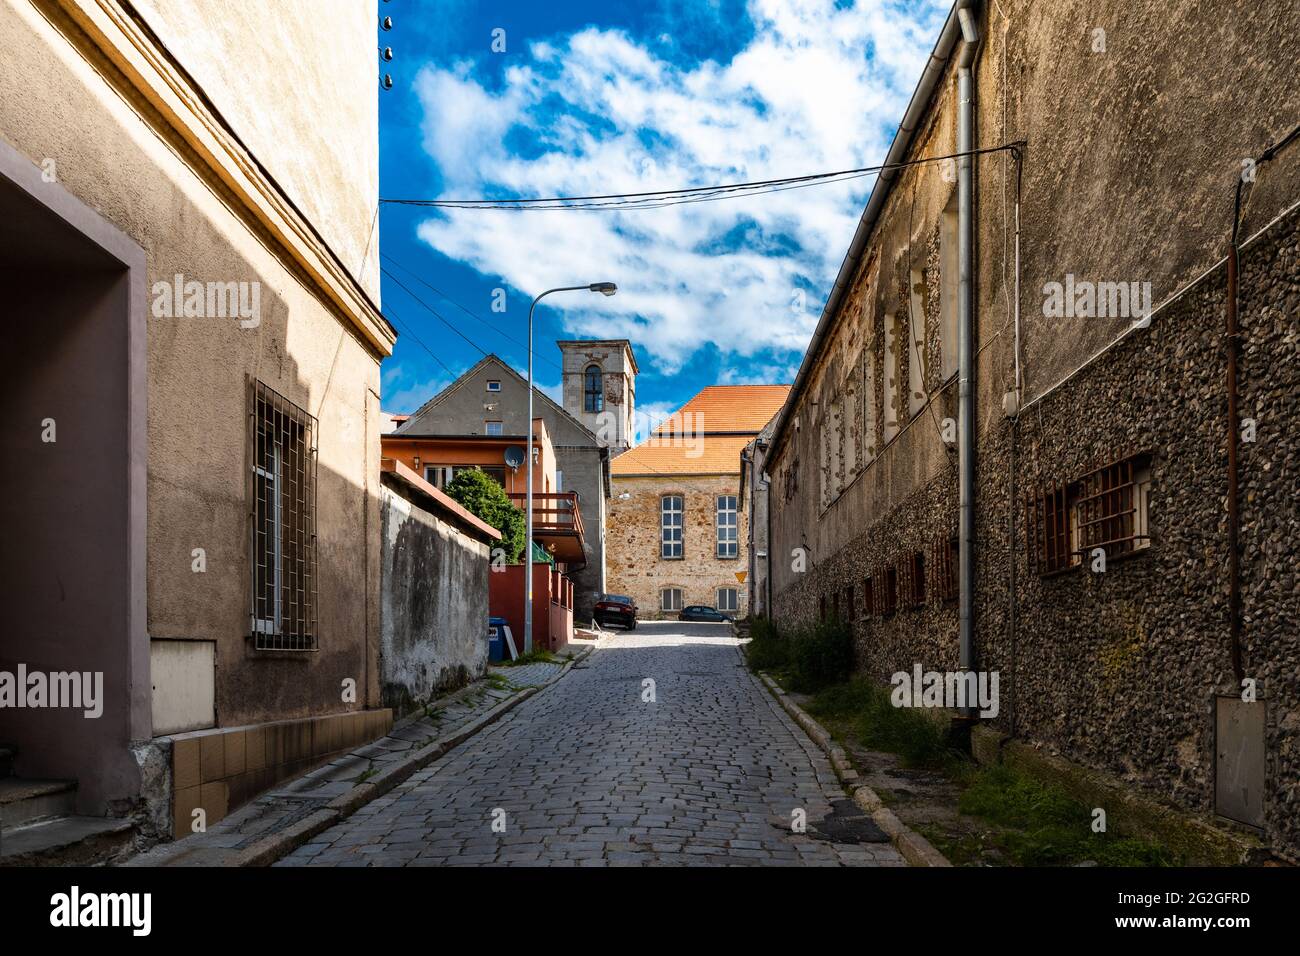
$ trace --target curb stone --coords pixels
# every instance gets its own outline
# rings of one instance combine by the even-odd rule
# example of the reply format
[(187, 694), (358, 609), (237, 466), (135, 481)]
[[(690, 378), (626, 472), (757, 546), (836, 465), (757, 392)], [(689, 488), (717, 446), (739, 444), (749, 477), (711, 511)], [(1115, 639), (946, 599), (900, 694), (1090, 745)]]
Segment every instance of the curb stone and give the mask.
[[(798, 705), (787, 694), (769, 675), (748, 672), (764, 685), (788, 714), (827, 755), (835, 772), (854, 800), (889, 838), (895, 847), (910, 865), (920, 867), (951, 867), (952, 863), (927, 840), (904, 824), (870, 787), (860, 782), (860, 775), (853, 767), (844, 749), (834, 742), (830, 734)], [(737, 650), (747, 671), (748, 665), (740, 646)]]

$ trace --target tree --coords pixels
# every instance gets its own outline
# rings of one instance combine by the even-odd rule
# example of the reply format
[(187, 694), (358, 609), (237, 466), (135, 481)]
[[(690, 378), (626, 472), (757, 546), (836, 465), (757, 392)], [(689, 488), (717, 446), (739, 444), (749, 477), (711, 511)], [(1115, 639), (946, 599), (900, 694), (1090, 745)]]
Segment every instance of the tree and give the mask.
[(524, 546), (526, 523), (524, 514), (512, 504), (501, 485), (479, 468), (470, 468), (461, 471), (447, 484), (446, 493), (476, 516), (502, 533), (501, 547), (505, 550), (508, 563), (518, 563)]

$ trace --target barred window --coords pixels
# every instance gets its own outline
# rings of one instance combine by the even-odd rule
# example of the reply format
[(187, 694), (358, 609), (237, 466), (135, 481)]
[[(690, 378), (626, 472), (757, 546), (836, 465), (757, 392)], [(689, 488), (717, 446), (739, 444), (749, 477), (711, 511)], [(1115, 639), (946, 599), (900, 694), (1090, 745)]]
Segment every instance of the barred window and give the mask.
[(940, 536), (933, 542), (931, 564), (933, 568), (935, 592), (942, 602), (951, 602), (958, 600), (960, 592), (959, 577), (959, 539), (954, 536)]
[(1080, 564), (1079, 526), (1078, 515), (1079, 487), (1076, 483), (1044, 490), (1028, 502), (1026, 523), (1027, 549), (1032, 568), (1040, 575), (1049, 575), (1067, 570)]
[(1125, 458), (1089, 473), (1081, 479), (1081, 492), (1078, 502), (1078, 528), (1079, 548), (1084, 555), (1100, 548), (1104, 550), (1108, 559), (1149, 546), (1147, 513), (1150, 485), (1149, 456), (1143, 455)]
[(315, 650), (317, 646), (316, 508), (317, 422), (313, 416), (264, 384), (250, 378), (248, 455), (250, 463), (249, 483), (251, 535), (251, 626), (256, 648), (264, 650)]
[(883, 589), (881, 611), (882, 616), (891, 616), (897, 611), (898, 603), (898, 571), (894, 565), (890, 565), (885, 570), (883, 577)]
[(717, 589), (717, 610), (724, 612), (736, 612), (738, 609), (738, 588), (724, 587)]
[(844, 601), (845, 613), (842, 620), (847, 623), (853, 621), (855, 616), (854, 599), (854, 588), (850, 585), (844, 589)]
[(723, 495), (716, 498), (716, 555), (720, 558), (733, 558), (738, 556), (737, 495)]
[(668, 559), (679, 559), (683, 557), (683, 496), (669, 495), (661, 497), (661, 557)]
[(819, 620), (824, 622), (827, 618), (827, 601), (825, 595), (822, 595), (819, 599)]
[(863, 579), (863, 617), (867, 617), (876, 613), (876, 604), (874, 588), (874, 579), (870, 576)]
[(681, 588), (665, 588), (660, 590), (661, 610), (667, 612), (673, 612), (682, 610), (683, 596)]
[(916, 608), (924, 605), (926, 587), (924, 554), (918, 551), (910, 554), (904, 561), (907, 577), (907, 585), (903, 600), (908, 607)]

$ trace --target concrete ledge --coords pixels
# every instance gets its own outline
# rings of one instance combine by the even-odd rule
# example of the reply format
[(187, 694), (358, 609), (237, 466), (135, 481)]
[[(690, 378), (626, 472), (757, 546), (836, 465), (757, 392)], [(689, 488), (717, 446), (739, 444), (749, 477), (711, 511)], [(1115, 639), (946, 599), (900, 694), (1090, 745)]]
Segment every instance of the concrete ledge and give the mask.
[(1190, 865), (1228, 866), (1254, 862), (1267, 853), (1267, 848), (1252, 834), (1219, 826), (1181, 808), (1144, 794), (1105, 772), (1084, 767), (1060, 756), (1043, 752), (1026, 743), (1010, 739), (990, 728), (974, 727), (971, 734), (971, 750), (977, 761), (985, 766), (1001, 763), (1058, 786), (1088, 806), (1105, 808), (1108, 825), (1120, 833), (1152, 840), (1181, 854)]
[(827, 755), (839, 779), (855, 800), (871, 817), (911, 866), (923, 867), (952, 867), (951, 863), (929, 841), (906, 826), (883, 802), (871, 788), (858, 782), (861, 777), (853, 767), (846, 753), (823, 727), (794, 702), (772, 678), (765, 674), (757, 674), (757, 678), (772, 694), (789, 715)]

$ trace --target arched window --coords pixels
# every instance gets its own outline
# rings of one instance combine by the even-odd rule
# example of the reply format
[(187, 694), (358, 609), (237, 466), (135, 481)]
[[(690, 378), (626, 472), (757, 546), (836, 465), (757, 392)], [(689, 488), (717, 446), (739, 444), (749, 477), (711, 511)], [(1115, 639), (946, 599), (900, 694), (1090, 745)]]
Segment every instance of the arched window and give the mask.
[(601, 368), (594, 364), (587, 367), (584, 374), (584, 411), (589, 412), (603, 412), (603, 393)]

